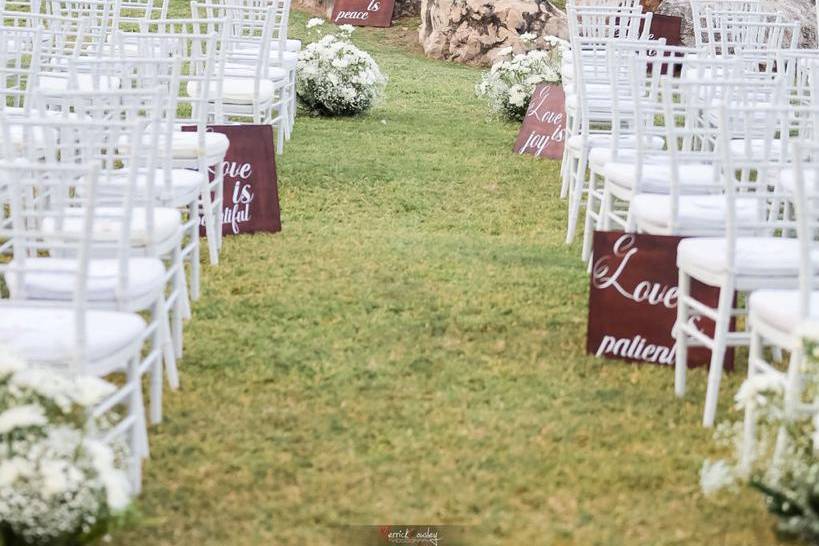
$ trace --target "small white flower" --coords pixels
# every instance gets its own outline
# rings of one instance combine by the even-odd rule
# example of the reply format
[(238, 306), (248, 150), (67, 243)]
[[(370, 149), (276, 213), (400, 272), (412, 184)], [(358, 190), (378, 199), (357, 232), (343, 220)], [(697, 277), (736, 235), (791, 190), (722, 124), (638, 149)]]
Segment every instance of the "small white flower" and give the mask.
[(534, 33), (530, 32), (526, 32), (526, 33), (520, 35), (519, 38), (524, 44), (528, 44), (535, 41), (537, 39), (537, 35)]
[(312, 18), (307, 21), (306, 26), (307, 30), (323, 25), (325, 21), (321, 18), (315, 17), (317, 18)]
[(43, 408), (37, 404), (29, 404), (20, 406), (12, 407), (0, 414), (0, 434), (6, 434), (16, 429), (27, 428), (37, 426), (43, 426), (48, 423)]
[(713, 463), (706, 459), (703, 463), (700, 473), (700, 486), (704, 494), (708, 496), (735, 483), (735, 476), (730, 466), (723, 460), (719, 460)]
[(113, 394), (116, 390), (115, 386), (108, 382), (99, 378), (91, 376), (84, 376), (74, 380), (74, 388), (71, 393), (71, 398), (79, 405), (85, 407), (90, 407), (102, 401)]
[(11, 350), (0, 345), (0, 379), (4, 379), (9, 376), (26, 368), (25, 362)]
[(43, 492), (46, 497), (51, 497), (61, 495), (67, 491), (69, 484), (66, 474), (67, 472), (67, 465), (64, 461), (54, 460), (47, 460), (40, 463), (40, 471), (43, 481)]
[(773, 374), (765, 373), (760, 373), (746, 379), (735, 396), (735, 407), (741, 411), (750, 405), (758, 407), (765, 406), (768, 402), (768, 395), (781, 395), (784, 391), (784, 382), (781, 377)]
[(12, 484), (20, 477), (29, 475), (32, 471), (33, 465), (21, 457), (15, 457), (1, 462), (0, 463), (0, 488), (4, 488)]
[(339, 26), (339, 30), (343, 33), (347, 34), (348, 35), (352, 34), (355, 30), (355, 26), (348, 24), (343, 25)]

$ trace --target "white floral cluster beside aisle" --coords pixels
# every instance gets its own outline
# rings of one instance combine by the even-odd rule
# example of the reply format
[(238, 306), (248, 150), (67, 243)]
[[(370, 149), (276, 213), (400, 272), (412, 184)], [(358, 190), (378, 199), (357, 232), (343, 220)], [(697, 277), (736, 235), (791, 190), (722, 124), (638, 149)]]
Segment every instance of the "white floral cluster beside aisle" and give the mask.
[[(127, 497), (140, 493), (142, 461), (150, 455), (147, 422), (161, 423), (165, 379), (174, 390), (180, 385), (177, 363), (182, 356), (184, 322), (191, 317), (191, 301), (200, 298), (200, 225), (205, 233), (210, 264), (217, 265), (222, 244), (223, 164), (230, 142), (224, 134), (209, 131), (209, 125), (265, 124), (274, 128), (279, 153), (293, 132), (296, 106), (296, 68), (301, 42), (287, 38), (290, 0), (219, 0), (190, 3), (190, 15), (184, 19), (168, 18), (168, 0), (51, 0), (47, 2), (0, 0), (3, 22), (0, 43), (0, 285), (0, 341), (31, 367), (0, 362), (0, 436), (4, 440), (0, 466), (0, 529), (27, 544), (47, 544), (50, 536), (73, 537), (95, 532), (97, 520), (129, 503), (113, 477), (121, 469), (127, 471)], [(149, 383), (149, 420), (144, 409), (142, 378)], [(116, 387), (100, 381), (113, 375)]]
[[(591, 261), (593, 233), (617, 231), (654, 237), (683, 237), (676, 248), (679, 282), (676, 295), (675, 393), (684, 396), (689, 350), (705, 347), (711, 355), (703, 424), (714, 425), (724, 363), (730, 347), (749, 347), (748, 379), (737, 399), (746, 416), (739, 432), (739, 474), (750, 476), (761, 445), (771, 446), (773, 461), (767, 482), (757, 482), (786, 515), (792, 488), (814, 487), (816, 475), (812, 420), (817, 408), (813, 365), (805, 357), (800, 330), (805, 321), (819, 318), (819, 291), (816, 287), (819, 213), (819, 50), (797, 49), (800, 24), (763, 10), (760, 0), (691, 0), (696, 45), (692, 47), (670, 46), (658, 31), (657, 17), (643, 10), (638, 0), (592, 3), (576, 1), (567, 3), (571, 44), (562, 69), (569, 130), (562, 167), (562, 196), (568, 204), (567, 244), (582, 234), (582, 260)], [(727, 464), (707, 465), (704, 482), (707, 489), (728, 475)], [(713, 303), (692, 287), (697, 283), (718, 295)], [(783, 463), (799, 459), (801, 468), (784, 470)], [(706, 320), (715, 325), (710, 331), (699, 326)]]
[(355, 29), (352, 25), (340, 25), (334, 34), (325, 34), (322, 30), (325, 26), (324, 19), (314, 18), (308, 21), (307, 28), (315, 38), (301, 53), (297, 67), (297, 94), (302, 103), (313, 113), (325, 115), (355, 115), (368, 110), (382, 98), (387, 79), (371, 56), (351, 43), (350, 38)]
[(543, 83), (560, 83), (563, 58), (569, 48), (568, 43), (555, 37), (550, 36), (539, 38), (530, 33), (521, 35), (521, 41), (532, 49), (525, 52), (514, 55), (511, 47), (499, 51), (498, 59), (488, 72), (484, 73), (476, 88), (476, 95), (487, 100), (492, 113), (514, 120), (522, 120), (536, 87)]

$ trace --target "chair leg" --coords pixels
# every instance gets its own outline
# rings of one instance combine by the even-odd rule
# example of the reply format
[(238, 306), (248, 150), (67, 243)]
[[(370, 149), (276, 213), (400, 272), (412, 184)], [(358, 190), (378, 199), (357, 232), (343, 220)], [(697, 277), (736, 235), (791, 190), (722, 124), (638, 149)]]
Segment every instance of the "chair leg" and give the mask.
[(564, 199), (568, 198), (570, 189), (572, 186), (572, 175), (575, 170), (574, 167), (575, 162), (580, 158), (575, 158), (575, 154), (567, 145), (564, 151), (564, 159), (562, 167), (561, 165), (562, 174), (561, 181), (562, 179), (560, 198)]
[(712, 350), (705, 404), (703, 423), (704, 427), (712, 427), (715, 421), (720, 385), (727, 345), (727, 338), (730, 327), (730, 320), (734, 298), (732, 282), (727, 282), (721, 287), (717, 312), (717, 320), (715, 325), (714, 346)]
[(218, 244), (216, 232), (217, 228), (217, 220), (214, 216), (214, 211), (213, 204), (209, 190), (203, 194), (203, 209), (205, 217), (205, 227), (207, 243), (208, 243), (209, 257), (211, 265), (217, 265), (219, 256), (218, 251)]
[(162, 329), (164, 364), (165, 373), (167, 374), (169, 384), (173, 390), (177, 390), (179, 386), (178, 371), (177, 367), (175, 350), (170, 323), (170, 318), (167, 312), (167, 308), (164, 295), (162, 294), (160, 304), (164, 314), (160, 324)]
[(578, 165), (573, 175), (573, 187), (570, 193), (569, 202), (569, 214), (566, 240), (566, 244), (570, 244), (574, 241), (580, 210), (583, 200), (583, 191), (585, 184), (588, 155), (583, 149), (578, 161)]
[(675, 395), (680, 398), (685, 395), (688, 357), (688, 338), (684, 328), (688, 321), (688, 306), (685, 299), (690, 295), (690, 278), (683, 269), (679, 269), (678, 288), (677, 318), (675, 328), (676, 344), (675, 367)]
[[(753, 404), (747, 404), (745, 408), (742, 443), (739, 466), (739, 474), (746, 477), (750, 475), (751, 470), (754, 460), (754, 454), (756, 447), (756, 412)], [(748, 378), (751, 378), (757, 374), (756, 362), (761, 361), (763, 357), (762, 352), (762, 341), (753, 325), (750, 330), (750, 341), (748, 371)]]
[(132, 387), (131, 395), (128, 399), (128, 416), (133, 417), (134, 423), (130, 438), (130, 448), (133, 455), (139, 458), (148, 458), (150, 454), (142, 393), (141, 379), (139, 375), (139, 356), (130, 359), (126, 370), (126, 383)]
[[(800, 370), (803, 360), (803, 349), (797, 348), (792, 351), (786, 376), (786, 381), (784, 391), (784, 420), (779, 429), (776, 443), (771, 465), (772, 472), (775, 473), (782, 468), (782, 464), (786, 456), (790, 441), (787, 428), (796, 416), (798, 403), (801, 398), (801, 375)], [(781, 476), (775, 475), (773, 479), (777, 479)]]
[(604, 180), (604, 186), (603, 193), (598, 214), (597, 225), (597, 231), (611, 231), (611, 225), (610, 210), (611, 208), (612, 196), (606, 183)]
[(581, 255), (583, 261), (588, 263), (591, 258), (592, 250), (592, 242), (594, 230), (595, 218), (595, 204), (594, 200), (597, 193), (597, 172), (592, 168), (590, 176), (589, 189), (586, 206), (585, 221), (583, 235), (583, 241)]
[[(189, 236), (191, 240), (189, 244), (193, 245), (192, 249), (189, 255), (191, 271), (190, 278), (190, 297), (195, 301), (199, 300), (201, 293), (201, 268), (200, 255), (201, 251), (199, 231), (199, 222), (193, 222)], [(195, 201), (189, 205), (189, 213), (191, 218), (199, 218), (199, 210), (198, 203)]]
[(216, 171), (216, 194), (213, 205), (214, 205), (214, 215), (216, 219), (216, 231), (215, 231), (217, 246), (216, 262), (214, 262), (212, 257), (210, 262), (214, 265), (218, 264), (219, 254), (222, 247), (222, 215), (224, 207), (224, 177), (223, 170), (217, 166)]
[(173, 285), (172, 291), (176, 294), (175, 307), (171, 326), (175, 352), (177, 358), (182, 358), (183, 350), (183, 320), (186, 310), (187, 295), (184, 286), (186, 282), (184, 268), (182, 262), (181, 249), (174, 249), (172, 260), (175, 268), (175, 272), (172, 283)]

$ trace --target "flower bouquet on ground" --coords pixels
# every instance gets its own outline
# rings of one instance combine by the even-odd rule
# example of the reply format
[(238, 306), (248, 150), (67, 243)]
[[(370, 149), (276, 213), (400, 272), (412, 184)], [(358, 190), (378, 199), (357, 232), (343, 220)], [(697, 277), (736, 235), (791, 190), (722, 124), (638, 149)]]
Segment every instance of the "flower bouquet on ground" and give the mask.
[(114, 385), (93, 377), (70, 379), (54, 371), (30, 367), (7, 351), (0, 349), (0, 537), (2, 546), (74, 546), (91, 543), (106, 533), (111, 523), (123, 515), (131, 500), (129, 480), (123, 470), (128, 454), (124, 443), (113, 448), (94, 438), (108, 424), (99, 419), (89, 419), (89, 409), (115, 392)]
[(760, 373), (749, 378), (742, 385), (735, 398), (737, 409), (751, 408), (755, 417), (754, 449), (744, 466), (740, 463), (743, 443), (743, 421), (718, 426), (715, 436), (719, 443), (736, 452), (735, 461), (705, 461), (700, 476), (702, 490), (707, 495), (744, 483), (763, 495), (767, 508), (777, 519), (777, 531), (785, 537), (802, 539), (811, 544), (819, 544), (819, 461), (816, 456), (819, 449), (819, 396), (819, 325), (806, 325), (802, 328), (804, 357), (799, 371), (802, 382), (798, 401), (799, 411), (786, 411), (786, 376), (767, 373)]
[(354, 28), (350, 25), (342, 25), (335, 34), (323, 34), (321, 30), (324, 25), (323, 19), (315, 18), (307, 22), (307, 28), (317, 39), (304, 48), (300, 54), (297, 66), (297, 95), (304, 106), (316, 115), (339, 116), (348, 116), (358, 114), (368, 110), (382, 98), (387, 79), (369, 53), (361, 50), (350, 42), (350, 38)]
[[(539, 39), (532, 34), (520, 36), (524, 43), (533, 48), (526, 52), (512, 55), (513, 49), (509, 47), (499, 51), (495, 62), (489, 71), (484, 73), (476, 88), (476, 95), (487, 100), (491, 112), (511, 120), (523, 120), (535, 88), (542, 83), (561, 83), (561, 66), (563, 55), (569, 44), (558, 38), (550, 36)], [(537, 42), (542, 41), (542, 47)]]

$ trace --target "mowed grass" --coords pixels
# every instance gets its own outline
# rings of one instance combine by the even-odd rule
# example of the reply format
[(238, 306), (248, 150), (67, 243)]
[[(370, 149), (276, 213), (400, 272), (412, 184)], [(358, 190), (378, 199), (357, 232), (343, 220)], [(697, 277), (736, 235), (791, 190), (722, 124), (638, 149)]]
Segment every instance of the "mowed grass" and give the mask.
[[(487, 118), (485, 106), (472, 94), (479, 70), (425, 59), (409, 44), (418, 22), (406, 21), (391, 30), (358, 30), (354, 40), (371, 52), (391, 78), (385, 103), (356, 120), (301, 117), (279, 165), (283, 233), (226, 239), (220, 266), (205, 268), (203, 295), (187, 328), (181, 391), (167, 394), (165, 423), (151, 430), (152, 459), (146, 465), (139, 524), (114, 536), (111, 543), (128, 546), (356, 545), (338, 527), (362, 524), (453, 524), (467, 526), (475, 545), (767, 545), (775, 543), (761, 500), (751, 491), (706, 500), (699, 491), (698, 474), (703, 458), (716, 455), (710, 433), (700, 427), (705, 371), (691, 372), (689, 396), (681, 402), (673, 397), (671, 369), (596, 360), (584, 355), (588, 281), (577, 248), (563, 245), (565, 205), (559, 198), (559, 164), (516, 156), (510, 151), (518, 126)], [(729, 403), (742, 378), (742, 367), (723, 383), (721, 417), (734, 416)], [(302, 37), (307, 14), (295, 13), (292, 32)], [(176, 1), (175, 14), (184, 13), (187, 2)]]

